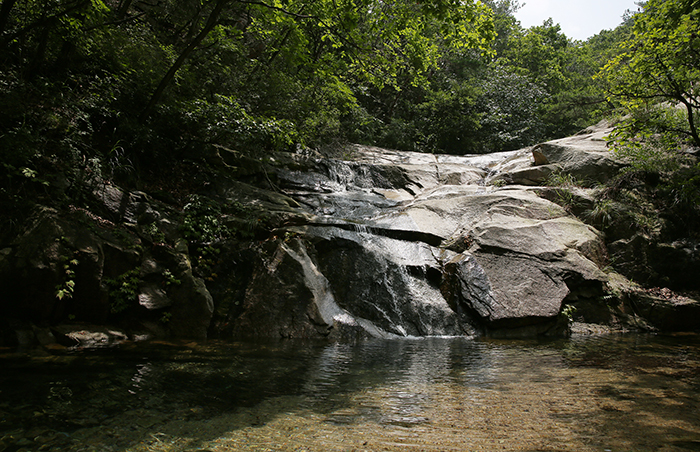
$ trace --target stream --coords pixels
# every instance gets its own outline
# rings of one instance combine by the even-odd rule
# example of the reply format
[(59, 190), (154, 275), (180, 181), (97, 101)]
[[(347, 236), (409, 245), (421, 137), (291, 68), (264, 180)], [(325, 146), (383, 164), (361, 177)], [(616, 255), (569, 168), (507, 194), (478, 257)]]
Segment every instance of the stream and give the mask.
[(79, 349), (24, 355), (0, 349), (0, 452), (32, 451), (375, 451), (384, 450), (439, 451), (547, 450), (568, 451), (677, 451), (700, 450), (700, 335), (669, 336), (628, 334), (543, 340), (508, 340), (432, 337), (417, 339), (375, 339), (353, 343), (334, 343), (307, 341), (172, 343), (126, 343), (114, 348), (83, 350)]

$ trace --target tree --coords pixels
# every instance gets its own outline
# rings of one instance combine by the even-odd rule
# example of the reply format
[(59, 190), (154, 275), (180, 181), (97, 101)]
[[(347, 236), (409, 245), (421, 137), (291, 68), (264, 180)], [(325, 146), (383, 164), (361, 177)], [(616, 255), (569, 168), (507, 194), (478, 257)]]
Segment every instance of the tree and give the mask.
[(487, 76), (481, 85), (483, 91), (480, 97), (479, 102), (483, 118), (481, 122), (481, 147), (478, 151), (489, 152), (517, 149), (537, 141), (543, 137), (545, 132), (545, 126), (540, 110), (547, 100), (549, 96), (544, 85), (507, 67), (502, 67), (494, 65), (490, 69)]
[(390, 89), (359, 100), (377, 120), (364, 130), (375, 130), (375, 144), (430, 152), (473, 153), (507, 150), (574, 133), (598, 121), (605, 102), (600, 80), (594, 81), (592, 77), (608, 59), (611, 51), (624, 35), (623, 27), (583, 43), (571, 41), (551, 19), (538, 26), (524, 29), (514, 16), (520, 2), (513, 0), (486, 0), (484, 4), (491, 9), (494, 31), (497, 35), (484, 52), (473, 48), (440, 47), (439, 69), (429, 74), (425, 83), (412, 87), (404, 84), (398, 92)]
[(141, 114), (141, 119), (145, 120), (158, 102), (167, 86), (172, 82), (177, 72), (182, 66), (190, 55), (216, 26), (223, 9), (230, 0), (216, 0), (211, 11), (202, 27), (180, 53), (161, 80), (156, 88), (144, 110)]
[[(600, 74), (610, 85), (608, 97), (610, 101), (618, 101), (632, 114), (631, 119), (643, 117), (642, 123), (637, 122), (635, 128), (652, 126), (662, 131), (675, 133), (687, 137), (695, 146), (700, 146), (698, 111), (700, 107), (700, 0), (650, 0), (644, 4), (644, 11), (636, 16), (633, 34), (623, 45), (623, 52), (604, 67)], [(658, 115), (665, 110), (657, 108), (658, 103), (668, 102), (672, 107), (679, 106), (684, 111), (685, 127), (665, 120)], [(650, 114), (639, 115), (642, 111)]]

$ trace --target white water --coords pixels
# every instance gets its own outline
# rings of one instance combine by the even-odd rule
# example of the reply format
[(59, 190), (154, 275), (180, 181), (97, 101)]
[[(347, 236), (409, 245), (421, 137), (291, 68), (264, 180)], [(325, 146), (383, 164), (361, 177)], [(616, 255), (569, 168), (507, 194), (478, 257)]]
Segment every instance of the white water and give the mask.
[(281, 249), (285, 252), (302, 266), (304, 273), (306, 286), (310, 289), (313, 295), (315, 304), (319, 312), (325, 323), (332, 326), (336, 322), (350, 326), (359, 326), (372, 336), (380, 338), (392, 338), (397, 336), (383, 330), (368, 320), (357, 317), (352, 315), (338, 305), (334, 298), (327, 279), (318, 269), (309, 256), (303, 242), (298, 240), (294, 242), (299, 249), (299, 252), (295, 251), (286, 244), (281, 244)]

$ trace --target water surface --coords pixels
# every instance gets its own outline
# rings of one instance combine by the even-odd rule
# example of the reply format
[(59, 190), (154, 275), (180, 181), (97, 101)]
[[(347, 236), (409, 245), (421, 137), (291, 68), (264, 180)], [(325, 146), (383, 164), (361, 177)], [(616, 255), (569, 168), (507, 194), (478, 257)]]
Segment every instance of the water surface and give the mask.
[(694, 335), (673, 336), (625, 335), (550, 341), (507, 341), (434, 338), (407, 340), (374, 340), (353, 345), (287, 341), (251, 344), (210, 341), (204, 344), (128, 344), (116, 349), (72, 351), (32, 356), (0, 355), (0, 452), (39, 450), (88, 451), (391, 450), (440, 451), (502, 450), (615, 451), (677, 451), (700, 450), (700, 337)]

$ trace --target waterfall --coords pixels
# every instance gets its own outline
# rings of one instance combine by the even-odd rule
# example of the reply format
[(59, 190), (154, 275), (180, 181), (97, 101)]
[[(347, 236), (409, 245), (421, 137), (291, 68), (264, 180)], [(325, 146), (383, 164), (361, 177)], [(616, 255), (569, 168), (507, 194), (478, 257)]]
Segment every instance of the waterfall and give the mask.
[[(597, 265), (604, 247), (600, 234), (547, 198), (546, 176), (557, 168), (584, 171), (577, 164), (591, 160), (595, 169), (605, 150), (591, 141), (583, 151), (578, 140), (575, 146), (556, 144), (570, 156), (548, 165), (533, 165), (531, 149), (480, 155), (449, 156), (393, 151), (354, 145), (348, 161), (327, 158), (315, 160), (276, 172), (280, 188), (306, 209), (303, 221), (287, 223), (276, 232), (293, 234), (297, 239), (282, 244), (267, 266), (272, 273), (284, 257), (290, 255), (295, 283), (303, 283), (313, 295), (303, 290), (304, 303), (315, 303), (313, 325), (323, 324), (342, 332), (363, 331), (375, 337), (470, 336), (503, 329), (505, 335), (558, 334), (562, 304), (574, 292), (581, 306), (589, 302), (594, 308), (608, 278)], [(295, 311), (295, 322), (304, 317)]]
[(304, 243), (300, 240), (294, 240), (299, 250), (297, 252), (285, 243), (281, 244), (280, 248), (301, 265), (303, 272), (306, 285), (313, 294), (315, 304), (321, 317), (326, 324), (330, 325), (334, 325), (338, 324), (353, 327), (360, 327), (371, 336), (383, 338), (393, 338), (399, 336), (385, 331), (368, 320), (353, 316), (336, 303), (327, 278), (322, 274), (309, 256)]

